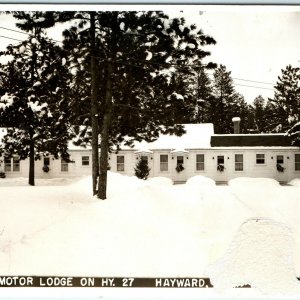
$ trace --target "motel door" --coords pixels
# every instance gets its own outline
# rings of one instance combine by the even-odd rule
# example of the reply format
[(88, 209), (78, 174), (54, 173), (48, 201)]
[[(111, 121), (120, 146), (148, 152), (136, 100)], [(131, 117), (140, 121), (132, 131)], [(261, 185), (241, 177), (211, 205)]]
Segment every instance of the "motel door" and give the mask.
[(175, 174), (174, 179), (175, 182), (184, 182), (187, 180), (186, 173), (186, 167), (187, 169), (186, 162), (187, 164), (186, 159), (183, 155), (178, 155), (174, 157), (176, 159), (175, 163), (176, 162), (174, 173)]
[[(286, 157), (282, 154), (278, 154), (275, 156), (275, 160), (273, 164), (273, 166), (276, 176), (275, 174), (275, 179), (280, 182), (285, 182), (287, 181), (287, 177), (286, 173), (288, 172), (288, 167), (286, 163)], [(273, 157), (272, 158), (273, 160)]]
[(215, 177), (217, 182), (226, 182), (227, 180), (227, 171), (228, 173), (227, 167), (228, 167), (226, 163), (226, 156), (221, 154), (216, 156), (215, 172), (216, 176)]

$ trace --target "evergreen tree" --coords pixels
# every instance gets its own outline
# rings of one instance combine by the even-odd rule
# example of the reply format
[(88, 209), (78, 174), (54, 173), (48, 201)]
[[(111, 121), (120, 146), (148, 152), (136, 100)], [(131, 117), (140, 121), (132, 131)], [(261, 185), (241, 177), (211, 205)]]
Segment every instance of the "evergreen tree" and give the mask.
[[(76, 77), (84, 75), (81, 79), (85, 79), (87, 87), (95, 76), (90, 67), (91, 56), (95, 57), (98, 71), (96, 75), (97, 79), (98, 113), (93, 115), (97, 115), (99, 132), (101, 136), (101, 155), (98, 192), (98, 198), (106, 199), (107, 153), (112, 146), (118, 147), (123, 143), (131, 146), (135, 140), (153, 141), (161, 134), (181, 134), (185, 131), (179, 123), (188, 119), (191, 111), (191, 99), (188, 89), (182, 89), (182, 81), (177, 74), (189, 74), (192, 65), (199, 64), (204, 57), (208, 56), (209, 52), (203, 51), (203, 46), (215, 43), (214, 39), (205, 35), (193, 25), (186, 27), (184, 18), (171, 20), (161, 12), (138, 12), (123, 11), (107, 12), (96, 12), (94, 16), (96, 36), (94, 51), (92, 55), (90, 50), (91, 40), (91, 31), (84, 30), (92, 25), (90, 13), (84, 12), (68, 12), (68, 17), (79, 19), (78, 25), (72, 27), (64, 32), (65, 40), (65, 48), (69, 50), (70, 59), (74, 62)], [(55, 13), (55, 20), (67, 20), (66, 13)], [(80, 95), (83, 104), (90, 99), (90, 93)], [(88, 138), (84, 133), (80, 132), (78, 142)], [(75, 68), (79, 59), (81, 63)]]
[(277, 83), (275, 87), (275, 93), (273, 99), (269, 99), (272, 105), (272, 118), (269, 120), (272, 127), (273, 131), (281, 132), (285, 132), (291, 128), (295, 124), (300, 121), (299, 115), (300, 111), (300, 68), (295, 68), (289, 65), (282, 71), (282, 75), (278, 77)]
[(34, 165), (35, 159), (40, 159), (43, 155), (52, 154), (57, 158), (60, 156), (66, 160), (70, 159), (67, 150), (67, 145), (70, 138), (69, 121), (70, 109), (67, 84), (68, 84), (69, 74), (68, 68), (65, 66), (66, 62), (63, 51), (57, 46), (48, 40), (38, 24), (41, 20), (39, 13), (26, 13), (26, 17), (32, 24), (33, 29), (30, 31), (28, 39), (21, 43), (15, 46), (10, 45), (2, 55), (9, 55), (13, 58), (7, 64), (1, 65), (2, 71), (0, 75), (2, 84), (2, 95), (0, 103), (0, 123), (4, 124), (9, 127), (4, 138), (4, 151), (6, 156), (18, 155), (21, 159), (25, 159), (29, 157), (29, 184), (34, 186)]
[(212, 97), (212, 90), (211, 81), (206, 71), (203, 67), (199, 67), (201, 68), (196, 68), (195, 73), (195, 79), (196, 79), (194, 88), (195, 88), (196, 103), (195, 108), (196, 106), (195, 115), (195, 121), (198, 123), (208, 122), (209, 118), (208, 111), (208, 104)]
[(135, 170), (135, 176), (141, 179), (142, 179), (146, 180), (148, 177), (151, 169), (149, 168), (148, 164), (148, 160), (146, 160), (142, 158), (141, 157), (138, 161), (134, 170)]
[(287, 132), (288, 136), (290, 136), (292, 140), (292, 144), (295, 146), (296, 146), (300, 147), (300, 122), (298, 122), (294, 124)]
[(247, 104), (244, 98), (244, 96), (238, 93), (235, 93), (233, 97), (234, 101), (231, 109), (231, 113), (232, 117), (236, 117), (237, 116), (241, 118), (240, 127), (240, 132), (242, 133), (246, 133), (250, 132), (253, 127), (253, 120), (251, 114), (251, 110), (250, 105)]
[(261, 133), (266, 131), (266, 126), (265, 121), (266, 123), (265, 116), (265, 104), (266, 106), (265, 99), (260, 95), (254, 99), (253, 104), (253, 110), (255, 126), (256, 130)]
[(236, 92), (233, 85), (233, 81), (231, 77), (231, 72), (226, 70), (226, 68), (224, 65), (220, 65), (214, 72), (214, 78), (212, 84), (212, 96), (209, 101), (208, 106), (208, 114), (209, 118), (208, 121), (214, 124), (215, 133), (233, 133), (232, 117), (241, 117), (241, 132), (246, 132), (248, 128), (249, 124), (248, 119), (249, 110), (248, 106), (245, 101), (243, 96)]

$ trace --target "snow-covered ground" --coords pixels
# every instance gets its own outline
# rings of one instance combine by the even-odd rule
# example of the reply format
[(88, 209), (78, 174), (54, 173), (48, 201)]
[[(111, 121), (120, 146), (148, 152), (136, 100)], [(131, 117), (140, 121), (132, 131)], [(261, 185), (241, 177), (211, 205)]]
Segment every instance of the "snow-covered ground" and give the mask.
[(90, 177), (70, 179), (37, 180), (35, 187), (26, 186), (27, 179), (0, 179), (0, 275), (91, 276), (174, 277), (210, 277), (216, 291), (232, 290), (231, 286), (250, 283), (261, 294), (285, 294), (300, 295), (300, 283), (295, 279), (300, 276), (300, 189), (299, 180), (294, 180), (291, 186), (280, 186), (275, 180), (259, 178), (238, 178), (230, 181), (228, 186), (216, 186), (212, 180), (199, 176), (192, 178), (184, 185), (173, 185), (168, 178), (154, 178), (146, 181), (109, 172), (108, 199), (104, 201), (92, 197), (90, 193), (92, 184)]

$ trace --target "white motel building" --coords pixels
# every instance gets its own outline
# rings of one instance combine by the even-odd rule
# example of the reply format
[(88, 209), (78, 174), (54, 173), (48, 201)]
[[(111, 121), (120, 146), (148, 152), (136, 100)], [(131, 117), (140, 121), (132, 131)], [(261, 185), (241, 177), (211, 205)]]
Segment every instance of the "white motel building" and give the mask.
[[(151, 143), (142, 142), (135, 144), (133, 148), (125, 147), (117, 152), (109, 154), (109, 166), (111, 171), (120, 173), (125, 175), (134, 176), (134, 169), (139, 159), (147, 160), (150, 168), (150, 177), (162, 176), (170, 178), (176, 183), (184, 182), (189, 178), (197, 175), (201, 175), (211, 178), (217, 182), (224, 183), (231, 179), (238, 177), (257, 177), (272, 178), (284, 183), (300, 176), (300, 147), (291, 146), (290, 138), (283, 134), (214, 134), (213, 124), (185, 124), (186, 134), (180, 137), (172, 135), (162, 135), (155, 141)], [(61, 159), (54, 159), (51, 155), (35, 162), (35, 174), (37, 178), (74, 177), (91, 174), (91, 149), (78, 147), (70, 143), (69, 151), (72, 162), (68, 163)], [(16, 156), (12, 158), (0, 157), (0, 172), (5, 172), (6, 177), (28, 177), (29, 159), (21, 160)], [(239, 132), (238, 122), (235, 122), (235, 132)], [(4, 133), (6, 129), (0, 129), (0, 138)]]

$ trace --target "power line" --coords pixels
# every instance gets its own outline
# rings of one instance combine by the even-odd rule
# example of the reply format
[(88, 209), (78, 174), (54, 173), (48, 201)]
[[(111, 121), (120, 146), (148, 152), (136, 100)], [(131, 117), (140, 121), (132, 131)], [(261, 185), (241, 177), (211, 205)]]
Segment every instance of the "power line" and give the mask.
[[(174, 63), (160, 63), (148, 61), (136, 60), (137, 61), (148, 64), (156, 65), (164, 67), (168, 67), (173, 66), (185, 68), (183, 67), (203, 67), (207, 65), (200, 64), (202, 65), (189, 64), (181, 65)], [(255, 83), (266, 84), (274, 85), (273, 83), (258, 81), (251, 80), (247, 79), (237, 78), (232, 77), (232, 79)], [(254, 86), (234, 83), (235, 85), (240, 86), (269, 90), (275, 90), (269, 88)], [(140, 68), (144, 68), (144, 66), (138, 65), (133, 65), (135, 64), (119, 61), (116, 62), (118, 63), (131, 66)], [(0, 26), (0, 28), (14, 32), (23, 33), (21, 34), (30, 35), (27, 33)], [(22, 42), (22, 40), (10, 37), (0, 35), (0, 37), (13, 40)], [(103, 57), (97, 56), (95, 57), (103, 59)], [(56, 40), (52, 40), (56, 42), (63, 43), (61, 42)], [(214, 74), (209, 74), (212, 75)]]
[[(268, 84), (274, 86), (276, 85), (273, 83), (266, 82), (260, 81), (256, 81), (248, 79), (244, 79), (240, 78), (231, 77), (232, 79), (239, 80), (243, 81), (256, 83), (263, 84)], [(208, 74), (209, 76), (213, 76), (213, 74)]]
[[(14, 32), (19, 33), (26, 35), (30, 36), (29, 35), (31, 34), (28, 33), (17, 30), (16, 30), (9, 28), (1, 26), (0, 27), (0, 28), (6, 30)], [(62, 42), (54, 39), (50, 39), (52, 40), (59, 43), (63, 43)], [(20, 40), (19, 40), (17, 41), (22, 41)]]
[(256, 83), (266, 84), (273, 85), (274, 87), (275, 84), (274, 83), (264, 82), (251, 80), (245, 79), (231, 77), (234, 79), (238, 80), (251, 82)]
[(22, 40), (10, 37), (0, 35), (0, 37), (13, 40), (23, 42)]
[(26, 35), (27, 35), (29, 34), (21, 31), (8, 28), (0, 26), (1, 29), (3, 29), (14, 32), (20, 33)]
[(245, 85), (234, 83), (234, 85), (248, 87), (262, 89), (270, 90), (274, 91), (274, 89), (262, 87), (255, 86)]
[[(246, 85), (235, 83), (234, 84), (234, 85), (239, 86), (249, 87), (252, 88), (263, 89), (270, 90), (274, 91), (274, 89), (263, 87), (256, 86)], [(120, 63), (124, 65), (127, 65), (139, 68), (144, 68), (144, 66), (135, 65), (130, 63), (127, 63), (119, 61), (116, 63)], [(254, 82), (261, 83), (263, 82), (248, 80), (244, 79), (244, 81)], [(158, 63), (157, 63), (157, 64), (161, 65)], [(186, 64), (185, 66), (187, 66)]]

